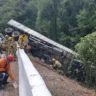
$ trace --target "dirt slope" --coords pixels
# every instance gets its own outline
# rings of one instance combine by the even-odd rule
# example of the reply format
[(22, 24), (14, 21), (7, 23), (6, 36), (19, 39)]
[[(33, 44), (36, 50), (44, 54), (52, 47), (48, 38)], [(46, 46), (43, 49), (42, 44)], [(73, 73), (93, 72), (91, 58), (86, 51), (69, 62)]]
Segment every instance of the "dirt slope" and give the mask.
[(33, 59), (31, 58), (32, 61), (34, 65), (41, 75), (45, 81), (46, 84), (48, 88), (52, 94), (52, 96), (96, 96), (94, 94), (94, 90), (90, 90), (81, 86), (75, 81), (68, 78), (64, 76), (62, 76), (58, 74), (52, 70), (49, 69), (48, 66), (46, 68), (45, 65), (40, 64), (42, 63), (37, 63), (38, 61), (37, 62)]

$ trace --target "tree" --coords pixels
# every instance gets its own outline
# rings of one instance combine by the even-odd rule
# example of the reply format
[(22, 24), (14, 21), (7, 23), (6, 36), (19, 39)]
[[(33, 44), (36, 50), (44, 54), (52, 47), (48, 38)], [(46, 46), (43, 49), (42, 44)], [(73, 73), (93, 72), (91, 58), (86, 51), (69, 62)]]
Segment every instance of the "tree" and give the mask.
[[(93, 33), (88, 35), (83, 38), (82, 37), (80, 43), (77, 44), (76, 47), (75, 47), (79, 55), (79, 57), (81, 60), (83, 62), (86, 73), (86, 82), (89, 86), (93, 84), (94, 82), (96, 85), (96, 32)], [(93, 82), (91, 81), (94, 80)]]
[(84, 36), (93, 32), (96, 30), (96, 25), (95, 27), (96, 23), (96, 19), (95, 21), (96, 15), (96, 10), (95, 12), (96, 8), (96, 4), (95, 6), (96, 0), (86, 0), (85, 5), (84, 3), (84, 8), (81, 10), (80, 11), (78, 15), (77, 13), (77, 17), (76, 15), (78, 25), (77, 30), (80, 36)]
[[(56, 1), (52, 0), (50, 3), (50, 0), (49, 1), (44, 3), (43, 8), (42, 7), (40, 11), (39, 9), (39, 15), (37, 16), (40, 16), (36, 19), (39, 21), (36, 22), (38, 27), (38, 24), (40, 28), (36, 28), (40, 30), (40, 32), (44, 33), (46, 33), (41, 31), (46, 31), (50, 34), (48, 34), (50, 38), (56, 41), (58, 41), (58, 35), (57, 37), (58, 33), (57, 35), (58, 31), (57, 28), (58, 30), (57, 25), (57, 20), (58, 8), (59, 0), (54, 0)], [(44, 26), (43, 27), (43, 23), (47, 25)], [(44, 30), (45, 28), (46, 27), (46, 30)], [(47, 24), (47, 21), (48, 23)], [(49, 24), (48, 26), (49, 23), (50, 25)]]
[(37, 16), (37, 13), (38, 11), (36, 7), (33, 3), (32, 1), (28, 2), (27, 1), (25, 9), (22, 15), (18, 17), (18, 21), (33, 29), (35, 29), (35, 25)]
[[(0, 31), (3, 32), (4, 28), (9, 20), (12, 19), (14, 19), (37, 31), (51, 39), (55, 40), (56, 42), (61, 43), (65, 46), (70, 47), (68, 48), (74, 49), (75, 44), (80, 40), (80, 37), (84, 36), (93, 32), (96, 30), (96, 19), (95, 21), (96, 15), (96, 4), (95, 6), (96, 0), (14, 0), (16, 1), (10, 0), (1, 0), (0, 3)], [(61, 35), (62, 34), (64, 35)]]
[[(16, 21), (18, 17), (23, 14), (23, 12), (22, 7), (19, 7), (23, 4), (20, 5), (19, 1), (17, 0), (18, 1), (15, 0), (13, 3), (13, 0), (5, 0), (7, 1), (4, 0), (2, 3), (0, 0), (0, 6), (1, 4), (0, 9), (0, 28), (1, 26), (0, 31), (3, 32), (3, 31), (6, 26), (7, 22), (11, 19), (16, 19)], [(18, 6), (18, 7), (17, 8), (17, 6)], [(21, 8), (21, 9), (20, 10), (20, 8)]]

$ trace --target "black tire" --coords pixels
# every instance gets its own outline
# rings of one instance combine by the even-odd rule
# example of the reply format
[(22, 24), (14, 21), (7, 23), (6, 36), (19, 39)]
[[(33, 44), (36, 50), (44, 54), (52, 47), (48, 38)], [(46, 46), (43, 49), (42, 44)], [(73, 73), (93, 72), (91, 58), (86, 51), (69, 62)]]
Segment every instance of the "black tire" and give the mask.
[(13, 29), (11, 28), (7, 28), (3, 31), (8, 35), (11, 36), (13, 31)]

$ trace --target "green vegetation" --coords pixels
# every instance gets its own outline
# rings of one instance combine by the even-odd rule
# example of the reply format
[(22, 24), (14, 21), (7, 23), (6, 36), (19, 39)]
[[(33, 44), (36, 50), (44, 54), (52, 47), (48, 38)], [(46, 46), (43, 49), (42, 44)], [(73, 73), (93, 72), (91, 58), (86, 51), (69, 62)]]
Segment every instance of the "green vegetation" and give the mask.
[(79, 60), (80, 58), (83, 62), (86, 73), (86, 84), (90, 86), (95, 86), (96, 84), (96, 32), (93, 33), (88, 35), (82, 38), (81, 37), (81, 42), (76, 45), (76, 49), (79, 54)]
[[(95, 61), (96, 54), (95, 56), (96, 50), (96, 33), (92, 33), (96, 31), (96, 0), (1, 0), (0, 3), (0, 32), (4, 33), (3, 32), (4, 28), (6, 27), (6, 23), (11, 19), (14, 19), (37, 31), (46, 36), (49, 38), (50, 38), (72, 49), (75, 49), (74, 46), (76, 45), (76, 51), (81, 55), (79, 55), (81, 59), (84, 63), (84, 65), (86, 69), (86, 82), (89, 84), (93, 83), (91, 81), (93, 80), (90, 80), (92, 76), (96, 76), (94, 75), (96, 74), (92, 73), (94, 68), (92, 68), (96, 66), (96, 59)], [(80, 40), (81, 37), (81, 42)]]
[(95, 31), (96, 27), (95, 28), (96, 23), (95, 16), (96, 18), (96, 13), (95, 8), (96, 10), (96, 6), (95, 4), (96, 0), (14, 0), (16, 1), (10, 0), (1, 0), (0, 3), (0, 30), (2, 33), (6, 24), (10, 19), (14, 19), (37, 31), (54, 40), (72, 49), (74, 49), (74, 47), (80, 40), (80, 38), (86, 35)]

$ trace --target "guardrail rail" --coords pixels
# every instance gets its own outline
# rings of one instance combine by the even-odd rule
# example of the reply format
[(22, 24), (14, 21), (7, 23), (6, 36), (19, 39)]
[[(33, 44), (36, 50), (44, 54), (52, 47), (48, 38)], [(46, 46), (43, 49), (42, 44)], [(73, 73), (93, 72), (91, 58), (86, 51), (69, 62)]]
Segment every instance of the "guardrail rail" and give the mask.
[(52, 96), (48, 89), (47, 88), (44, 81), (38, 72), (35, 68), (27, 55), (24, 51), (22, 48), (21, 50), (18, 46), (17, 50), (16, 55), (17, 53), (19, 68), (19, 96)]

